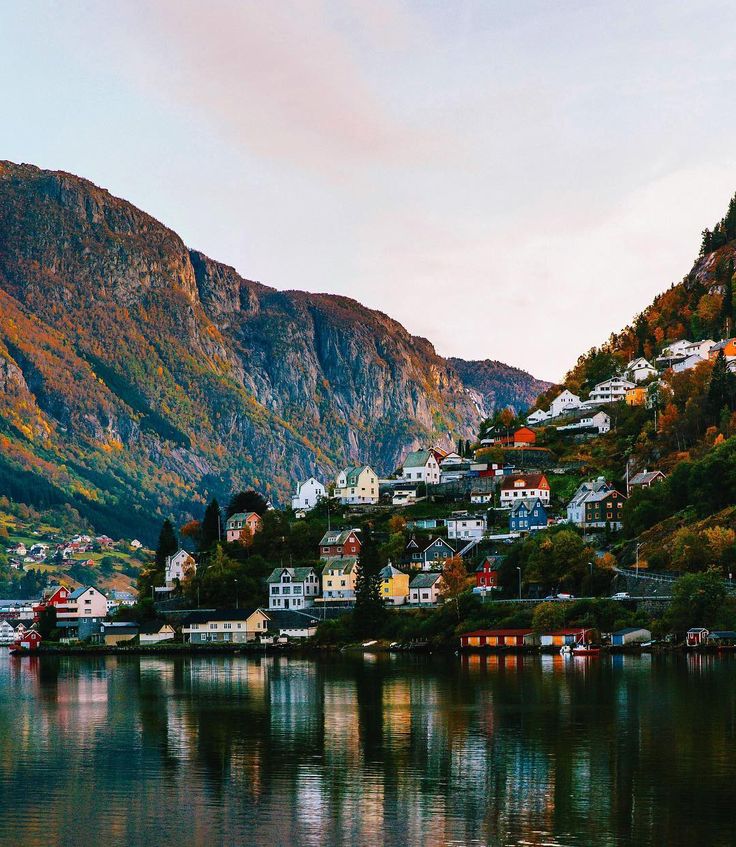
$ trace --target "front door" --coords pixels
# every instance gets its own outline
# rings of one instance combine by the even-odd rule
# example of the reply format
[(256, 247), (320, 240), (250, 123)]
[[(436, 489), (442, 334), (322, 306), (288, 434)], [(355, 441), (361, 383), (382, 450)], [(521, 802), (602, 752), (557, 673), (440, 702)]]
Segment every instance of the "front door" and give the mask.
[(289, 599), (284, 599), (284, 608), (287, 609), (289, 608), (289, 603), (290, 603)]

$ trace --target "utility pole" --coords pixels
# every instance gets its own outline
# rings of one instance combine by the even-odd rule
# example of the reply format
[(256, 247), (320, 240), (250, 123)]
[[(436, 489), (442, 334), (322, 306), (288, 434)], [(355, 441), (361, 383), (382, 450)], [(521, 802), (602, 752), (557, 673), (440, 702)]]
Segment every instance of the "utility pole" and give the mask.
[(518, 581), (519, 599), (521, 602), (522, 596), (522, 570), (520, 566), (517, 566), (518, 576)]
[(642, 544), (638, 543), (636, 547), (636, 576), (638, 579), (639, 575), (639, 551)]
[(237, 578), (234, 580), (235, 584), (235, 599), (236, 603), (235, 604), (236, 610), (239, 609), (238, 585), (238, 580)]

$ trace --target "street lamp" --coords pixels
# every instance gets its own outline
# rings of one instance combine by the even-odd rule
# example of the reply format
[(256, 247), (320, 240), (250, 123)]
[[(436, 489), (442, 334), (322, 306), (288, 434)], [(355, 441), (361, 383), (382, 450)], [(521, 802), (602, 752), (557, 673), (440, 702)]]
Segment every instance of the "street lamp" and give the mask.
[(638, 579), (639, 575), (639, 551), (642, 545), (642, 543), (638, 543), (636, 547), (636, 576)]
[(238, 580), (236, 577), (234, 581), (235, 583), (235, 595), (236, 605), (235, 603), (236, 610), (239, 609), (238, 587)]
[(519, 600), (523, 599), (522, 598), (522, 570), (520, 566), (517, 566), (516, 568), (518, 572), (519, 597)]

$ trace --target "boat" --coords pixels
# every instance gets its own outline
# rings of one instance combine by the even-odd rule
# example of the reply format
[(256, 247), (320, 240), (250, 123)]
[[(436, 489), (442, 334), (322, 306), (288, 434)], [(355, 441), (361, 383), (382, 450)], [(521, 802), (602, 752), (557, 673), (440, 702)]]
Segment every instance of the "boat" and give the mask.
[(601, 651), (600, 647), (589, 645), (577, 645), (571, 649), (573, 656), (598, 656)]

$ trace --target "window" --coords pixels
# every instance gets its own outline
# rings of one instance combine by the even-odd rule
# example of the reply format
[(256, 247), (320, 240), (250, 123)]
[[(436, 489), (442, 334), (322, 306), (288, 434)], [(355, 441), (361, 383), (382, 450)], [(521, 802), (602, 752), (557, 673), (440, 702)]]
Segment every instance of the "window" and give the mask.
[(215, 623), (210, 623), (209, 625), (209, 629), (212, 630), (216, 630), (217, 628), (217, 624)]
[(276, 585), (272, 585), (271, 588), (271, 594), (274, 595), (278, 595), (280, 592), (280, 587)]
[(225, 624), (224, 622), (223, 628), (227, 630), (232, 629), (232, 624), (227, 622)]

